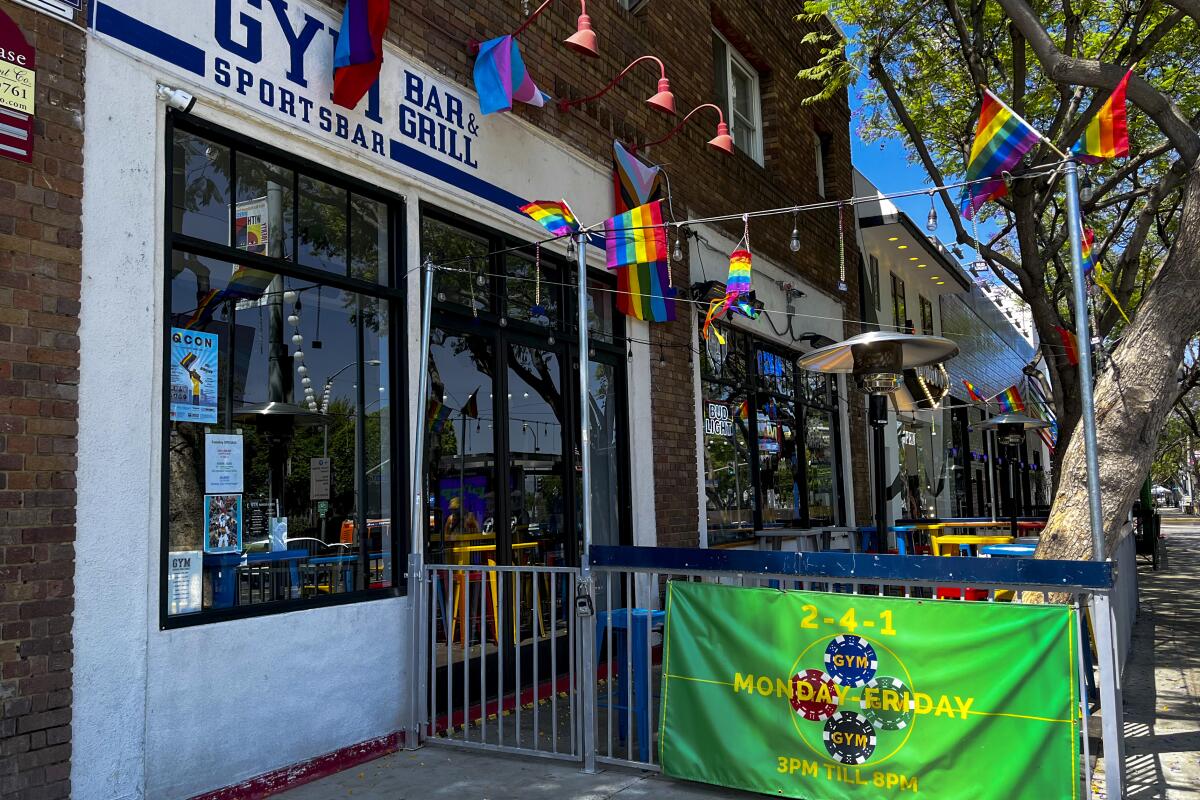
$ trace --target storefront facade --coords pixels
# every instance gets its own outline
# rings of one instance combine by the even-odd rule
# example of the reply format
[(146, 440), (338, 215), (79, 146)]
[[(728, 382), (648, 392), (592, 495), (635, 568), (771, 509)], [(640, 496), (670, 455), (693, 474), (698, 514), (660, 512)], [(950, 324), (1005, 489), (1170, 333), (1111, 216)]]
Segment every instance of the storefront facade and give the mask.
[[(195, 16), (151, 0), (103, 0), (87, 8), (89, 105), (84, 113), (79, 375), (77, 485), (74, 572), (70, 785), (75, 798), (189, 797), (296, 769), (330, 754), (352, 759), (397, 745), (411, 644), (405, 583), (415, 426), (426, 425), (424, 547), (431, 561), (477, 557), (500, 564), (577, 565), (581, 548), (578, 359), (588, 359), (594, 540), (598, 543), (689, 546), (746, 545), (755, 529), (853, 523), (864, 496), (855, 476), (863, 457), (861, 404), (842, 384), (796, 371), (793, 360), (823, 340), (848, 336), (857, 313), (857, 274), (839, 287), (837, 217), (814, 216), (798, 251), (788, 245), (792, 220), (755, 224), (756, 291), (772, 316), (724, 323), (727, 346), (701, 336), (699, 285), (723, 278), (736, 231), (713, 225), (683, 235), (671, 277), (681, 292), (677, 322), (653, 325), (620, 315), (602, 249), (589, 247), (590, 352), (576, 348), (575, 265), (561, 244), (533, 247), (540, 230), (515, 210), (526, 200), (567, 198), (579, 219), (593, 223), (612, 215), (611, 141), (646, 142), (669, 129), (631, 85), (576, 113), (547, 108), (484, 116), (471, 87), (468, 39), (517, 24), (507, 4), (460, 4), (468, 16), (396, 2), (380, 84), (352, 111), (330, 103), (330, 55), (341, 4), (206, 0)], [(597, 29), (645, 46), (676, 68), (680, 110), (715, 99), (735, 121), (735, 154), (708, 152), (700, 124), (648, 155), (667, 166), (680, 218), (851, 193), (846, 101), (802, 110), (793, 36), (767, 26), (756, 2), (690, 8), (714, 33), (711, 54), (661, 35), (678, 23), (652, 2), (633, 14), (616, 5), (591, 12)], [(552, 41), (531, 37), (525, 55), (555, 97), (588, 95), (625, 65), (620, 54), (583, 64)], [(416, 419), (421, 264), (436, 266), (426, 419)], [(706, 430), (707, 408), (721, 404), (734, 427), (722, 443)]]
[[(943, 336), (955, 342), (960, 353), (940, 367), (924, 368), (905, 375), (904, 387), (891, 399), (889, 432), (884, 453), (889, 517), (893, 520), (914, 521), (957, 517), (1022, 516), (1046, 512), (1050, 488), (1048, 447), (1038, 432), (1028, 431), (1022, 444), (1010, 452), (977, 426), (999, 412), (996, 402), (989, 405), (969, 397), (966, 386), (969, 381), (980, 398), (990, 399), (1014, 385), (1025, 391), (1028, 370), (1036, 364), (1037, 350), (943, 245), (930, 237), (890, 201), (883, 199), (858, 206), (858, 226), (863, 248), (863, 320), (869, 328)], [(878, 193), (866, 176), (856, 172), (856, 194), (867, 196)]]

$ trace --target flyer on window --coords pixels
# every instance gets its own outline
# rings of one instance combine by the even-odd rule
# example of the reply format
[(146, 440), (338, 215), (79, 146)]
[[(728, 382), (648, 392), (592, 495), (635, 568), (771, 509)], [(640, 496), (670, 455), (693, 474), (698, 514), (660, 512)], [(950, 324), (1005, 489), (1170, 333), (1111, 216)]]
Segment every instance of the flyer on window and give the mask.
[(202, 606), (202, 577), (203, 551), (185, 550), (169, 552), (168, 575), (168, 614), (174, 615), (198, 612)]
[(204, 495), (204, 553), (227, 553), (240, 552), (242, 548), (242, 496), (238, 494)]
[(239, 494), (243, 492), (243, 437), (239, 434), (205, 434), (205, 491), (209, 494)]
[(172, 421), (216, 424), (218, 415), (219, 379), (219, 336), (215, 334), (173, 327), (171, 332), (170, 401), (170, 416)]

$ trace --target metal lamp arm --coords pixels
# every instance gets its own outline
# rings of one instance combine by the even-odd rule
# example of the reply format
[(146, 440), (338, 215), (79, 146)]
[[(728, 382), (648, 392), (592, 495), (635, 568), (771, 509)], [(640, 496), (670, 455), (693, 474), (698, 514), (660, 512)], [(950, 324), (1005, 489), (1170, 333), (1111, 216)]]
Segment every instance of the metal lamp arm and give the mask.
[(694, 108), (667, 134), (661, 138), (654, 141), (638, 145), (633, 145), (631, 150), (635, 153), (642, 149), (654, 146), (665, 142), (673, 137), (681, 130), (691, 117), (701, 110), (707, 108), (711, 108), (717, 111), (719, 116), (719, 124), (724, 124), (725, 120), (723, 110), (715, 104), (711, 103), (705, 103)]
[(616, 86), (638, 63), (647, 60), (652, 60), (657, 63), (660, 69), (660, 78), (666, 79), (665, 65), (660, 59), (652, 55), (644, 55), (631, 62), (600, 91), (588, 97), (572, 100), (560, 100), (558, 104), (560, 111), (566, 111), (574, 106), (583, 104), (599, 98)]

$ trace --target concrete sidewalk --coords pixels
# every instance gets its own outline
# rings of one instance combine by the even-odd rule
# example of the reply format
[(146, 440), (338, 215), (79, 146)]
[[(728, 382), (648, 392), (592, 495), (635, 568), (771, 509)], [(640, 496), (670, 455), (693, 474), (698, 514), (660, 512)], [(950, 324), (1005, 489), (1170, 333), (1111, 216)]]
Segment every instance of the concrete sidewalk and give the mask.
[(1127, 789), (1126, 797), (1135, 799), (1200, 800), (1200, 590), (1200, 518), (1164, 514), (1162, 531), (1167, 538), (1168, 563), (1155, 573), (1147, 566), (1139, 566), (1140, 614), (1134, 628), (1131, 650), (1124, 677)]
[(625, 800), (712, 800), (716, 798), (755, 798), (759, 795), (662, 779), (652, 774), (614, 767), (602, 767), (597, 775), (584, 775), (574, 763), (501, 754), (496, 755), (429, 745), (417, 752), (398, 752), (361, 766), (278, 795), (281, 800), (336, 800), (340, 798), (361, 798), (365, 800), (425, 800), (430, 797), (451, 800)]

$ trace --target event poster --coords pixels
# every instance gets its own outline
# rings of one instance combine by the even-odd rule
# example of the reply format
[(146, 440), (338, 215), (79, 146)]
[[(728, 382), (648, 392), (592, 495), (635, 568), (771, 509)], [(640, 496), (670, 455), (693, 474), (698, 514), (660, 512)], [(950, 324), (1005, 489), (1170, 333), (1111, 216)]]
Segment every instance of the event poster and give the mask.
[(225, 553), (240, 552), (242, 548), (242, 496), (238, 494), (204, 495), (204, 553)]
[(886, 797), (1063, 799), (1076, 797), (1079, 789), (1079, 733), (1075, 619), (1070, 606), (959, 602), (737, 587), (675, 581), (669, 582), (661, 690), (660, 760), (665, 775), (784, 797), (841, 799)]
[(172, 551), (168, 554), (167, 589), (168, 612), (171, 616), (201, 611), (202, 601), (202, 582), (203, 552), (195, 550)]
[(218, 334), (172, 327), (171, 334), (170, 399), (170, 417), (172, 421), (215, 424), (218, 417), (219, 378), (219, 338)]
[(239, 434), (205, 434), (205, 492), (211, 494), (240, 494), (243, 490), (243, 437)]

